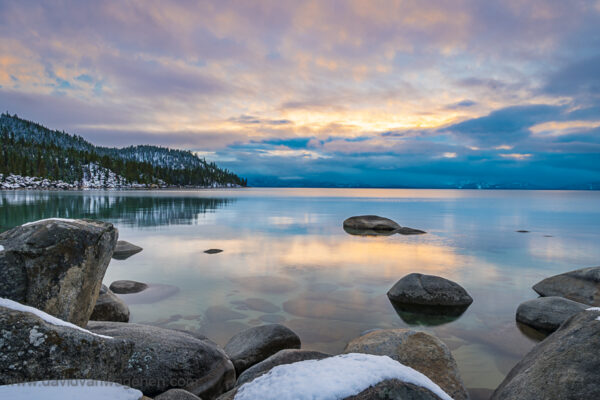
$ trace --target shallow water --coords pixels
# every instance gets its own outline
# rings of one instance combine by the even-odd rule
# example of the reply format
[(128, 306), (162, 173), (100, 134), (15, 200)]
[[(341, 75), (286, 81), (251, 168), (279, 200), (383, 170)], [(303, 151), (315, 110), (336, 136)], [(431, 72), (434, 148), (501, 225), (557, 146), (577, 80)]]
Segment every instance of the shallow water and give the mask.
[[(124, 261), (112, 260), (104, 280), (107, 285), (115, 280), (132, 279), (156, 285), (153, 292), (128, 298), (133, 320), (166, 327), (199, 331), (222, 345), (242, 328), (279, 321), (300, 334), (304, 348), (339, 354), (350, 339), (371, 328), (411, 327), (431, 331), (447, 343), (457, 361), (467, 387), (494, 389), (517, 361), (536, 343), (515, 325), (514, 315), (519, 302), (537, 297), (531, 286), (545, 277), (573, 269), (600, 264), (600, 192), (340, 189), (240, 189), (228, 190), (137, 192), (0, 192), (0, 232), (28, 221), (51, 217), (103, 219), (118, 226), (121, 238), (143, 247), (144, 251)], [(440, 275), (463, 285), (475, 301), (459, 319), (428, 318), (415, 314), (397, 313), (387, 299), (386, 292), (399, 278), (412, 272)], [(341, 227), (345, 217), (371, 213), (392, 218), (402, 225), (428, 231), (426, 235), (369, 237), (348, 235)], [(216, 255), (203, 253), (211, 247), (224, 250)]]

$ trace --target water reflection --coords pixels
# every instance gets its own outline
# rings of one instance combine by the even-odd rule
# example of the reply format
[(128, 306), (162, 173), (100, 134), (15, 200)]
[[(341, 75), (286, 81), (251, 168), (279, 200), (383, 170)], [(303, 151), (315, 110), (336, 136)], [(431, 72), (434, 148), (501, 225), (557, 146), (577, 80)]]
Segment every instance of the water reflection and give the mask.
[[(112, 260), (103, 283), (126, 279), (178, 287), (179, 291), (149, 304), (145, 301), (130, 305), (132, 322), (141, 322), (203, 334), (222, 345), (238, 331), (260, 323), (281, 322), (299, 334), (304, 348), (339, 354), (349, 340), (372, 328), (412, 328), (433, 332), (450, 347), (468, 388), (495, 388), (514, 364), (537, 342), (521, 332), (515, 323), (515, 311), (520, 302), (537, 297), (530, 286), (546, 277), (579, 267), (599, 265), (598, 228), (600, 224), (600, 193), (400, 190), (250, 189), (241, 191), (226, 191), (115, 193), (62, 193), (0, 192), (0, 224), (3, 229), (34, 219), (53, 217), (86, 217), (106, 219), (117, 224), (121, 237), (145, 249), (126, 261)], [(475, 302), (458, 318), (438, 319), (394, 309), (385, 294), (396, 281), (412, 271), (446, 277), (464, 286)], [(430, 233), (416, 236), (350, 236), (340, 228), (347, 217), (374, 213), (391, 218), (404, 226), (419, 226)], [(208, 249), (223, 249), (222, 253), (211, 255), (203, 253)], [(521, 234), (514, 231), (526, 227), (531, 233)]]
[(222, 208), (236, 201), (231, 198), (212, 198), (175, 196), (142, 194), (133, 192), (86, 192), (72, 193), (12, 191), (0, 191), (0, 231), (6, 230), (25, 222), (55, 217), (66, 218), (84, 218), (99, 219), (132, 227), (152, 227), (176, 224), (193, 224), (197, 222), (198, 216)]
[(403, 304), (395, 302), (391, 302), (391, 303), (399, 317), (406, 323), (409, 325), (422, 326), (434, 326), (446, 324), (456, 320), (467, 310), (468, 306), (464, 307), (446, 307), (442, 306), (432, 307), (416, 305)]

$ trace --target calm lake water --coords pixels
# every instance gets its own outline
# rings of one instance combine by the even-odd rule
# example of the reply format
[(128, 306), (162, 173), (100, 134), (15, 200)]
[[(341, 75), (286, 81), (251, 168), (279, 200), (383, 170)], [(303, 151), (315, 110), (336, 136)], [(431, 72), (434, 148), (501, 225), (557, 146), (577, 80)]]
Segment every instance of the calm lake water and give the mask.
[[(52, 217), (101, 219), (116, 224), (123, 239), (144, 247), (144, 251), (124, 261), (112, 260), (103, 282), (108, 285), (114, 280), (129, 279), (155, 284), (155, 296), (130, 296), (131, 321), (155, 324), (163, 327), (199, 331), (223, 346), (232, 335), (248, 327), (271, 322), (282, 322), (300, 335), (304, 348), (339, 354), (348, 341), (367, 329), (409, 327), (433, 332), (450, 347), (468, 388), (495, 388), (512, 367), (536, 342), (515, 325), (515, 311), (520, 302), (537, 297), (531, 286), (543, 278), (577, 268), (600, 265), (600, 192), (336, 189), (239, 189), (231, 190), (136, 192), (0, 192), (0, 232), (29, 221)], [(411, 272), (439, 275), (460, 283), (474, 297), (474, 304), (458, 319), (451, 321), (395, 312), (385, 293), (398, 279)], [(345, 217), (371, 213), (392, 218), (401, 225), (426, 230), (428, 234), (416, 236), (361, 237), (348, 235), (341, 227)], [(218, 254), (204, 254), (210, 247), (224, 250)]]

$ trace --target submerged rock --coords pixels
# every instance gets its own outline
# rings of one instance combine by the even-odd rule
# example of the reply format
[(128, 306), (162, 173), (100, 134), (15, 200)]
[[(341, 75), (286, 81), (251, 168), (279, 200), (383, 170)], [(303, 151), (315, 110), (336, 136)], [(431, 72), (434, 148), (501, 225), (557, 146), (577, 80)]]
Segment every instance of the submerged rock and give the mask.
[(583, 268), (547, 278), (534, 285), (533, 289), (542, 296), (558, 296), (582, 303), (596, 306), (600, 306), (600, 266), (597, 267)]
[[(133, 344), (125, 340), (108, 338), (99, 336), (73, 325), (67, 326), (49, 322), (48, 314), (43, 318), (30, 312), (19, 311), (0, 305), (0, 385), (21, 382), (55, 379), (92, 379), (113, 382), (121, 382), (120, 372), (126, 368), (133, 351)], [(58, 319), (58, 323), (66, 324)]]
[(311, 360), (317, 360), (332, 356), (328, 354), (314, 351), (295, 349), (286, 349), (278, 352), (264, 360), (254, 365), (243, 372), (237, 379), (236, 386), (240, 386), (245, 383), (249, 382), (266, 373), (276, 366), (280, 365), (289, 364), (300, 361)]
[[(373, 331), (350, 341), (344, 350), (344, 353), (361, 353), (387, 356), (422, 373), (438, 385), (449, 395), (456, 400), (468, 399), (469, 397), (461, 378), (456, 362), (447, 346), (436, 337), (427, 333), (405, 329), (384, 329)], [(360, 397), (365, 399), (370, 397)]]
[(492, 400), (533, 399), (600, 399), (600, 386), (599, 382), (600, 358), (598, 351), (600, 347), (600, 311), (581, 311), (566, 321), (552, 334), (533, 348), (510, 372), (493, 394)]
[(0, 242), (5, 249), (0, 254), (0, 297), (8, 298), (34, 307), (52, 315), (80, 326), (85, 326), (94, 308), (105, 272), (117, 241), (118, 231), (112, 224), (89, 220), (70, 220), (50, 219), (22, 225), (0, 234)]
[(112, 258), (119, 260), (124, 260), (142, 251), (144, 249), (140, 247), (126, 241), (119, 240), (116, 245)]
[(94, 332), (129, 341), (134, 344), (134, 351), (128, 361), (127, 366), (121, 373), (122, 382), (131, 382), (131, 386), (142, 390), (146, 395), (151, 396), (162, 393), (172, 388), (181, 388), (205, 399), (212, 399), (233, 387), (235, 383), (235, 372), (232, 364), (223, 350), (210, 341), (200, 339), (184, 332), (143, 325), (112, 322), (99, 322), (91, 321), (87, 327)]
[(425, 275), (417, 273), (411, 273), (398, 281), (387, 293), (388, 297), (392, 302), (401, 304), (425, 306), (468, 307), (473, 301), (472, 297), (466, 291), (466, 290), (456, 283), (447, 279), (431, 275)]
[(100, 321), (129, 322), (130, 312), (128, 306), (108, 288), (104, 285), (102, 285), (99, 296), (91, 316), (89, 320)]
[(137, 293), (142, 291), (148, 288), (148, 285), (145, 283), (135, 281), (127, 280), (119, 280), (111, 283), (110, 287), (109, 287), (112, 292), (119, 294), (126, 294)]
[(251, 328), (234, 335), (224, 347), (225, 351), (233, 363), (237, 373), (239, 375), (247, 369), (283, 349), (298, 349), (301, 345), (300, 338), (295, 333), (285, 326), (278, 324), (270, 324)]
[(578, 302), (555, 296), (543, 297), (523, 302), (519, 306), (516, 313), (516, 320), (521, 323), (525, 324), (545, 333), (550, 333), (559, 328), (562, 323), (572, 316), (588, 308), (589, 306)]
[(389, 235), (397, 233), (405, 235), (422, 234), (427, 233), (421, 230), (401, 226), (391, 219), (373, 215), (364, 215), (362, 216), (356, 216), (346, 219), (343, 223), (343, 227), (346, 232), (353, 235), (364, 235), (368, 236)]
[(149, 304), (161, 301), (178, 293), (181, 290), (176, 286), (164, 284), (148, 284), (146, 289), (140, 292), (134, 293), (120, 294), (120, 298), (128, 304)]

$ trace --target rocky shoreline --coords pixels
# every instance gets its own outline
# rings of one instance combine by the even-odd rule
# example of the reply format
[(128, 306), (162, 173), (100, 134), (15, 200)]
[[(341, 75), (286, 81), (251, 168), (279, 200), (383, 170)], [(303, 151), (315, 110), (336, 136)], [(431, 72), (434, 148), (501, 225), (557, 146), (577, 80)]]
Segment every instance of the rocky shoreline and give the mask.
[[(158, 285), (132, 281), (115, 281), (108, 287), (101, 284), (112, 257), (123, 261), (144, 249), (118, 239), (118, 231), (112, 224), (89, 220), (50, 219), (25, 224), (0, 234), (0, 364), (0, 396), (23, 395), (34, 389), (43, 395), (71, 380), (81, 380), (77, 386), (88, 385), (87, 391), (110, 391), (106, 398), (131, 400), (138, 399), (271, 399), (288, 398), (465, 400), (470, 398), (450, 349), (433, 334), (409, 329), (380, 329), (368, 331), (349, 341), (342, 354), (332, 355), (303, 349), (300, 337), (288, 327), (276, 323), (257, 326), (238, 333), (223, 347), (198, 334), (129, 322), (129, 309), (119, 296), (157, 296)], [(516, 320), (548, 336), (531, 350), (511, 371), (494, 393), (492, 399), (583, 399), (600, 398), (600, 358), (596, 354), (600, 339), (600, 266), (571, 272), (546, 279), (533, 287), (544, 297), (524, 302), (516, 312)], [(456, 309), (461, 313), (472, 304), (473, 298), (459, 284), (440, 277), (414, 273), (401, 278), (387, 294), (394, 307), (444, 316)], [(381, 217), (363, 216), (358, 218), (367, 231), (398, 231), (401, 226), (385, 218), (386, 227), (381, 230)], [(67, 383), (62, 393), (75, 388)], [(375, 217), (375, 225), (367, 220)], [(98, 382), (115, 384), (102, 386)]]

